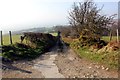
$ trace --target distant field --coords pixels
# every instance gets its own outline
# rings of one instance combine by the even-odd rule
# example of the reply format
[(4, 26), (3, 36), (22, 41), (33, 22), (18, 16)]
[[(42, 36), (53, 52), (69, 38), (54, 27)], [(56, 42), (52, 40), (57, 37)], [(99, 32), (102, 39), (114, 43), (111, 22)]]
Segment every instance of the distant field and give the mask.
[[(9, 35), (4, 35), (3, 38), (3, 45), (9, 45), (10, 44), (10, 40)], [(12, 38), (13, 44), (17, 42), (20, 42), (20, 35), (12, 35)]]
[[(110, 37), (108, 36), (103, 36), (101, 39), (109, 42), (110, 41)], [(116, 36), (112, 36), (112, 41), (116, 41), (117, 39), (117, 37)], [(119, 38), (120, 40), (120, 35)]]
[[(9, 35), (3, 35), (3, 45), (9, 45), (10, 44), (10, 40)], [(22, 35), (12, 35), (12, 38), (13, 44), (17, 42), (20, 42), (20, 36)], [(50, 33), (51, 35), (56, 36), (57, 36), (57, 33)]]
[[(4, 35), (3, 38), (3, 44), (5, 45), (9, 45), (10, 43), (9, 35)], [(22, 35), (12, 35), (13, 44), (17, 42), (20, 42), (20, 36)], [(108, 41), (109, 42), (110, 41), (109, 37), (110, 38), (109, 36), (104, 36), (103, 35), (102, 40)], [(118, 37), (114, 36), (112, 37), (112, 41), (114, 41), (118, 39), (116, 38)], [(53, 36), (57, 36), (57, 33), (49, 33), (52, 34)], [(119, 38), (120, 40), (120, 35)]]
[(48, 33), (54, 36), (57, 36), (57, 33)]
[[(9, 35), (3, 35), (3, 45), (9, 45), (10, 44), (10, 40)], [(12, 35), (12, 38), (13, 44), (17, 42), (20, 42), (20, 36), (22, 35)], [(57, 36), (57, 33), (50, 33), (51, 35), (56, 36)]]

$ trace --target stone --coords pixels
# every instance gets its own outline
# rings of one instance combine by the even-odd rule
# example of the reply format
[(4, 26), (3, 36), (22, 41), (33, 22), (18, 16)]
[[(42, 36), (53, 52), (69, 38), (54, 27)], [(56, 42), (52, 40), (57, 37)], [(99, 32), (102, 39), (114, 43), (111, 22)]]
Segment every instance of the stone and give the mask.
[(77, 78), (75, 76), (72, 78)]
[(108, 68), (104, 69), (107, 71), (110, 69)]
[(105, 67), (103, 66), (101, 66), (104, 71)]
[(71, 69), (66, 69), (68, 71)]
[(86, 75), (84, 75), (83, 78), (86, 78)]
[(75, 59), (73, 57), (69, 57), (69, 60), (73, 61)]
[(92, 78), (94, 78), (94, 75), (89, 76)]
[(88, 67), (90, 69), (93, 67), (90, 67), (92, 66)]
[(95, 65), (96, 68), (99, 69), (100, 69), (100, 66)]
[(96, 73), (98, 71), (94, 70), (93, 69), (92, 73)]

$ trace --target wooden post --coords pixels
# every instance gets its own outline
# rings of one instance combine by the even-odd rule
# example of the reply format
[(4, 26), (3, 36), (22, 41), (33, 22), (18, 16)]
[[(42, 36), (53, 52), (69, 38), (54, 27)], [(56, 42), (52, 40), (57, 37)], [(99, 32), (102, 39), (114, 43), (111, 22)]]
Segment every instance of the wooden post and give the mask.
[(9, 31), (10, 37), (10, 44), (12, 44), (12, 36), (11, 31)]
[(1, 37), (0, 41), (1, 39), (1, 45), (3, 45), (3, 42), (2, 31), (0, 31)]
[(112, 30), (110, 30), (110, 42), (112, 39)]
[(117, 42), (119, 42), (119, 32), (117, 28)]

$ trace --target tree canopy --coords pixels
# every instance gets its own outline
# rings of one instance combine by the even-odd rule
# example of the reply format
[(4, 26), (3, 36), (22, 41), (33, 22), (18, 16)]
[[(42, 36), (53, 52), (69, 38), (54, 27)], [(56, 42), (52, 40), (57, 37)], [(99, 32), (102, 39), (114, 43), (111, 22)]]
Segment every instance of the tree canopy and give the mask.
[(72, 26), (74, 31), (78, 34), (80, 35), (81, 31), (85, 29), (87, 29), (91, 31), (92, 33), (100, 35), (104, 30), (105, 29), (111, 24), (114, 17), (114, 15), (106, 17), (108, 16), (104, 15), (101, 15), (100, 12), (102, 9), (103, 8), (99, 9), (98, 9), (97, 5), (92, 1), (91, 0), (87, 0), (87, 1), (75, 3), (74, 4), (72, 9), (69, 13), (69, 22), (71, 26)]

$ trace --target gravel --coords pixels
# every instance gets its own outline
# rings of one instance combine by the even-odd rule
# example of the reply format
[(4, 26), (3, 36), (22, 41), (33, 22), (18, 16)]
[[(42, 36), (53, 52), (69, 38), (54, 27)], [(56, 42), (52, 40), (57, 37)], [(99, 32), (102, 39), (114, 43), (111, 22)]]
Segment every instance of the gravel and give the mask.
[[(63, 54), (61, 54), (57, 56), (55, 61), (54, 63), (58, 66), (59, 70), (59, 72), (65, 76), (66, 78), (70, 78), (68, 77), (73, 78), (77, 77), (82, 78), (118, 78), (118, 74), (116, 70), (110, 70), (109, 68), (105, 68), (104, 66), (99, 64), (83, 58), (79, 58), (78, 56), (73, 50), (69, 49), (68, 51)], [(63, 56), (64, 54), (64, 58)]]

